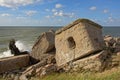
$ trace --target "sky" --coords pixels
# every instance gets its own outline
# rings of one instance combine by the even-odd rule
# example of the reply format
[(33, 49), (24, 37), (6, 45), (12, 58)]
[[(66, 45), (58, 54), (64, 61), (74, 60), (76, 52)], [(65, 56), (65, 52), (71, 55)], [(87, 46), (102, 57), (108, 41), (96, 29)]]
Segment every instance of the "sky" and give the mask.
[(62, 26), (66, 25), (79, 18), (84, 18), (89, 19), (96, 22), (97, 23), (103, 26), (120, 26), (120, 0), (0, 0), (0, 26)]

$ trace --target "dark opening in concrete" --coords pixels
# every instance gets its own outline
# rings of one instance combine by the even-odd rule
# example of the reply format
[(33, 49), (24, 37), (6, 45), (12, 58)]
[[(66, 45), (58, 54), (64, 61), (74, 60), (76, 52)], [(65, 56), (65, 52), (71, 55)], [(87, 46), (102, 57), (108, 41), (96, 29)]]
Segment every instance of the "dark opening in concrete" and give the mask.
[(68, 46), (70, 49), (74, 49), (76, 46), (76, 44), (73, 38), (74, 37), (70, 37), (66, 40), (68, 41)]

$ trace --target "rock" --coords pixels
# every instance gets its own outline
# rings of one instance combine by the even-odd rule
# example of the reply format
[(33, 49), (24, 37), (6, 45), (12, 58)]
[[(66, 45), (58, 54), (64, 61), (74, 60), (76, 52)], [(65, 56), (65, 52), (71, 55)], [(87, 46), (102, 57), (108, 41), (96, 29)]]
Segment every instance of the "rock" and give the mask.
[(25, 76), (27, 75), (23, 75), (19, 77), (19, 80), (30, 80)]
[(0, 60), (0, 73), (11, 71), (19, 69), (23, 67), (25, 67), (29, 65), (29, 56), (27, 53), (26, 55), (12, 56), (14, 57), (2, 58)]
[(112, 60), (111, 65), (112, 67), (116, 67), (120, 66), (120, 52), (118, 52), (117, 55), (112, 55)]
[(111, 35), (105, 35), (104, 38), (111, 37)]
[(9, 43), (9, 49), (10, 49), (12, 54), (16, 55), (20, 55), (20, 52), (18, 48), (17, 48), (15, 44), (15, 40), (13, 39), (11, 39)]
[[(19, 80), (19, 76), (17, 74), (14, 78), (14, 80)], [(23, 80), (23, 79), (22, 78), (22, 80)]]
[(120, 37), (114, 37), (115, 40), (118, 44), (120, 41)]
[(120, 52), (120, 38), (118, 37), (116, 38), (114, 39), (116, 39), (116, 43), (114, 44), (115, 52), (114, 50), (115, 53)]
[(56, 65), (54, 64), (53, 63), (42, 66), (41, 67), (41, 63), (37, 63), (37, 64), (31, 66), (24, 71), (20, 77), (20, 80), (27, 80), (32, 77), (35, 76), (43, 77), (44, 76), (48, 74), (56, 71), (57, 69)]
[(110, 36), (105, 36), (104, 39), (105, 42), (107, 47), (112, 46), (113, 46), (113, 45), (116, 41), (115, 40), (112, 36), (108, 35)]
[(117, 52), (117, 55), (120, 55), (120, 52)]
[(120, 38), (118, 37), (113, 37), (109, 35), (110, 36), (106, 36), (105, 35), (104, 40), (106, 44), (106, 46), (111, 52), (112, 53), (116, 53), (120, 51)]
[(31, 55), (32, 57), (33, 58), (40, 61), (45, 58), (48, 54), (52, 54), (53, 53), (54, 55), (55, 51), (55, 43), (54, 39), (55, 37), (55, 33), (52, 31), (48, 31), (50, 32), (46, 32), (42, 33), (34, 45), (32, 49)]
[(66, 64), (66, 63), (78, 58), (84, 57), (97, 51), (102, 50), (105, 46), (105, 44), (103, 40), (102, 33), (102, 29), (101, 31), (102, 27), (101, 26), (89, 20), (85, 19), (79, 19), (65, 27), (60, 29), (61, 30), (56, 31), (55, 41), (56, 53), (56, 61), (58, 66), (62, 66), (62, 65)]
[(55, 31), (52, 29), (50, 29), (49, 32), (53, 32), (51, 33), (55, 34)]
[(55, 64), (47, 64), (47, 65), (43, 67), (38, 70), (37, 69), (37, 74), (35, 75), (43, 77), (44, 76), (57, 71), (57, 68)]
[(92, 55), (90, 56), (76, 61), (68, 63), (64, 68), (64, 70), (70, 72), (68, 71), (79, 72), (87, 72), (85, 71), (89, 72), (87, 71), (92, 72), (97, 72), (102, 71), (109, 67), (110, 67), (111, 61), (111, 59), (108, 52), (106, 51), (102, 51), (98, 53), (97, 53), (94, 55)]
[(116, 44), (114, 48), (114, 53), (120, 52), (120, 45), (118, 44)]
[(11, 39), (9, 43), (9, 48), (12, 54), (14, 54), (15, 56), (19, 55), (28, 54), (30, 53), (27, 51), (20, 52), (20, 50), (16, 47), (15, 43), (15, 39)]

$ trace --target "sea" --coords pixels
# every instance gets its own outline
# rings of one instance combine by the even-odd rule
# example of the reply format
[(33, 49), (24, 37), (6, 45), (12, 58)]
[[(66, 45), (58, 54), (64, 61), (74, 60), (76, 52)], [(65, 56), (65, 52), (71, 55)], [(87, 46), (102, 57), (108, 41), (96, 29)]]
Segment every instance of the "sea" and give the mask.
[[(9, 42), (11, 39), (15, 39), (16, 41), (15, 45), (17, 46), (20, 51), (27, 51), (31, 52), (32, 47), (37, 39), (40, 35), (41, 33), (49, 31), (51, 29), (56, 31), (57, 30), (61, 28), (60, 26), (53, 27), (49, 26), (45, 26), (41, 27), (43, 26), (37, 27), (32, 26), (34, 27), (22, 27), (24, 26), (20, 27), (21, 26), (17, 27), (19, 26), (13, 27), (7, 27), (3, 26), (5, 27), (0, 27), (0, 58), (12, 56), (15, 56), (11, 54), (11, 52), (8, 47), (9, 43)], [(103, 36), (106, 35), (110, 35), (114, 37), (120, 37), (120, 29), (119, 25), (118, 27), (113, 26), (107, 27), (109, 26), (104, 26), (102, 32), (103, 30)]]

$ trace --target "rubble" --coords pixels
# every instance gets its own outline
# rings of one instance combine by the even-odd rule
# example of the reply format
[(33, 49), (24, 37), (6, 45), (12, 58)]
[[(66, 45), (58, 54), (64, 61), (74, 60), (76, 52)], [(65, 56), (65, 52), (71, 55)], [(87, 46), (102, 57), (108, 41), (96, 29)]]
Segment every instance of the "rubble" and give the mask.
[(19, 78), (21, 80), (22, 80), (33, 77), (34, 76), (44, 76), (53, 72), (57, 71), (57, 69), (56, 65), (52, 63), (51, 64), (43, 65), (45, 66), (41, 65), (43, 66), (39, 65), (42, 63), (38, 63), (34, 65), (27, 68), (22, 74)]
[(104, 40), (106, 44), (106, 45), (111, 51), (111, 52), (115, 54), (115, 53), (120, 52), (120, 38), (118, 37), (113, 37), (109, 35), (109, 37), (107, 34), (105, 37), (104, 35)]
[[(57, 68), (56, 67), (55, 52), (55, 39), (54, 41), (55, 37), (55, 32), (52, 30), (48, 31), (50, 32), (45, 32), (41, 34), (35, 43), (32, 49), (31, 58), (32, 58), (31, 61), (33, 65), (29, 67), (24, 71), (20, 77), (20, 80), (24, 80), (23, 79), (27, 80), (27, 79), (32, 77), (33, 76), (38, 76), (36, 75), (42, 76), (46, 75), (52, 72), (56, 71)], [(36, 62), (37, 60), (37, 64)]]
[(110, 68), (120, 66), (120, 38), (115, 38), (109, 35), (107, 35), (103, 37), (102, 34), (102, 27), (98, 24), (86, 19), (79, 19), (77, 20), (65, 27), (60, 29), (55, 32), (51, 30), (47, 32), (42, 33), (38, 38), (33, 47), (30, 55), (26, 54), (27, 55), (21, 55), (3, 59), (0, 59), (0, 73), (4, 75), (2, 76), (5, 77), (12, 79), (10, 80), (28, 80), (32, 77), (37, 76), (41, 77), (49, 74), (53, 72), (63, 72), (61, 71), (70, 72), (86, 72), (91, 71), (100, 72)]

